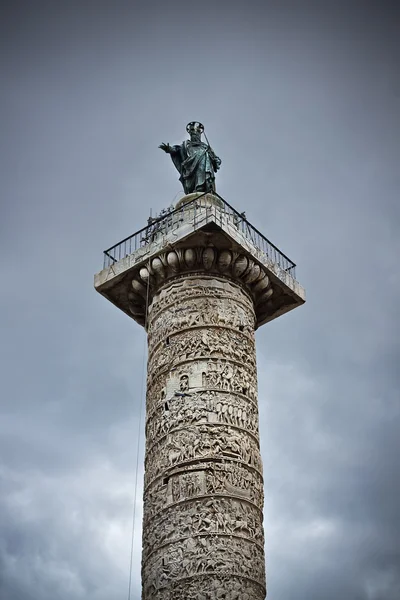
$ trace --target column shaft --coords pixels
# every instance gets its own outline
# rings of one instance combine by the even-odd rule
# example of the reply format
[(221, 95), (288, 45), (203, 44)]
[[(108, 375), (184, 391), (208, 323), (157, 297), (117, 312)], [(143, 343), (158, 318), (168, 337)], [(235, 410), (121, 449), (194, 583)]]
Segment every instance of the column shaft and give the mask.
[(237, 600), (261, 600), (265, 598), (265, 580), (263, 518), (263, 485), (259, 438), (256, 361), (254, 337), (255, 317), (253, 303), (243, 285), (233, 279), (194, 273), (186, 274), (162, 284), (153, 296), (148, 319), (148, 342), (149, 348), (146, 415), (146, 442), (142, 570), (143, 600)]

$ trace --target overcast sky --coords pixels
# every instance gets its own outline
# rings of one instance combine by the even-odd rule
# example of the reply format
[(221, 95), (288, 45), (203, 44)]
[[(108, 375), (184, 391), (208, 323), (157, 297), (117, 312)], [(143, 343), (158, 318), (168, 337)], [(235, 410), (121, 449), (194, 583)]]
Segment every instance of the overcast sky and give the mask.
[[(148, 215), (168, 206), (180, 193), (179, 177), (168, 156), (156, 148), (160, 142), (181, 143), (189, 120), (201, 120), (222, 165), (217, 177), (217, 191), (298, 264), (297, 277), (308, 293), (306, 304), (257, 331), (261, 441), (265, 474), (265, 526), (269, 600), (396, 600), (400, 599), (399, 270), (399, 153), (400, 137), (399, 34), (400, 14), (395, 2), (275, 1), (218, 2), (132, 1), (15, 1), (1, 4), (1, 283), (1, 327), (0, 516), (0, 600), (126, 600), (128, 593), (129, 562), (139, 408), (143, 398), (145, 332), (93, 290), (93, 274), (102, 268), (102, 251), (145, 225)], [(140, 599), (141, 503), (143, 468), (139, 472), (131, 600)]]

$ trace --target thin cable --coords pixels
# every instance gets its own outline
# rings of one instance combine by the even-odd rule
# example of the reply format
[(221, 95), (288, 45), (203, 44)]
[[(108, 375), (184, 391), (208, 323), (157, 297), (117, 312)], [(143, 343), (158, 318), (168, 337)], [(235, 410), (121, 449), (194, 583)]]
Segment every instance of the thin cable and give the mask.
[[(137, 439), (136, 459), (135, 476), (134, 497), (132, 521), (131, 547), (130, 554), (129, 584), (128, 587), (128, 600), (130, 600), (131, 596), (132, 573), (133, 563), (133, 554), (135, 530), (136, 506), (137, 496), (138, 474), (139, 455), (141, 427), (144, 398), (144, 385), (145, 363), (145, 353), (146, 339), (145, 337), (143, 348), (142, 369), (141, 398), (139, 416)], [(148, 277), (145, 310), (145, 320), (144, 327), (146, 332), (147, 327), (148, 305), (149, 295), (150, 273)]]

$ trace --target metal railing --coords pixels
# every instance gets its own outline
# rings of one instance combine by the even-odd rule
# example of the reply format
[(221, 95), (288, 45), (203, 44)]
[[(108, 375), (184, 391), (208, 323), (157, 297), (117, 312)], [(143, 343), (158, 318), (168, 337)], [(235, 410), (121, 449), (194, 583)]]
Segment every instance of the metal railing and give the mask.
[(104, 261), (103, 268), (108, 267), (138, 250), (160, 239), (168, 233), (177, 229), (185, 222), (189, 225), (187, 215), (189, 210), (193, 231), (211, 221), (221, 225), (230, 224), (267, 257), (271, 261), (278, 265), (282, 270), (290, 274), (292, 278), (296, 278), (295, 270), (297, 266), (259, 231), (247, 221), (245, 214), (237, 211), (214, 191), (213, 195), (219, 199), (221, 205), (211, 204), (206, 198), (207, 192), (174, 210), (166, 211), (159, 218), (149, 219), (148, 225), (111, 247), (104, 251)]

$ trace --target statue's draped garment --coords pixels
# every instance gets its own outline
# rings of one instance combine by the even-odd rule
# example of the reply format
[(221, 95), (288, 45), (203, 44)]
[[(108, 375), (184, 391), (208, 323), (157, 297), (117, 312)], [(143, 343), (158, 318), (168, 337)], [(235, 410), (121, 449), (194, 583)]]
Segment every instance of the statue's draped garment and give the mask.
[(180, 174), (180, 180), (186, 194), (192, 193), (198, 191), (202, 192), (215, 190), (215, 171), (218, 169), (221, 162), (219, 158), (215, 156), (208, 145), (200, 141), (186, 140), (180, 145), (174, 145), (170, 154), (174, 165)]

